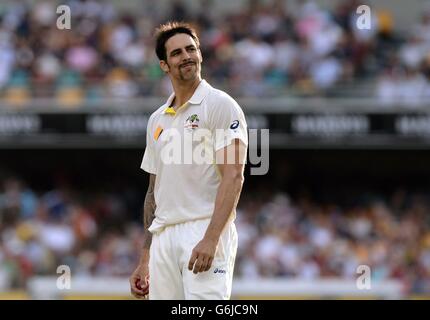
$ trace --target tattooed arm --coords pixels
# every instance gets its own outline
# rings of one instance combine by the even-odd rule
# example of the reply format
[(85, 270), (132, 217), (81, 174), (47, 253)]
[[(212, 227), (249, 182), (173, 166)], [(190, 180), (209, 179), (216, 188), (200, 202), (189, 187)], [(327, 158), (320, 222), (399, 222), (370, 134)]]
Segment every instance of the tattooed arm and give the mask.
[(150, 174), (149, 185), (145, 198), (143, 212), (144, 235), (143, 246), (139, 264), (135, 271), (133, 273), (129, 280), (131, 288), (131, 293), (137, 298), (145, 298), (149, 291), (149, 285), (148, 281), (149, 277), (149, 271), (148, 267), (149, 259), (149, 252), (152, 240), (152, 234), (148, 230), (155, 216), (155, 211), (156, 207), (154, 193), (154, 188), (156, 176), (154, 174)]
[(142, 257), (146, 255), (148, 256), (147, 262), (149, 260), (149, 250), (152, 240), (152, 234), (148, 230), (152, 222), (155, 217), (155, 211), (156, 207), (154, 194), (155, 176), (154, 174), (150, 174), (150, 180), (144, 203), (143, 217), (144, 231), (144, 241), (143, 246), (144, 254)]

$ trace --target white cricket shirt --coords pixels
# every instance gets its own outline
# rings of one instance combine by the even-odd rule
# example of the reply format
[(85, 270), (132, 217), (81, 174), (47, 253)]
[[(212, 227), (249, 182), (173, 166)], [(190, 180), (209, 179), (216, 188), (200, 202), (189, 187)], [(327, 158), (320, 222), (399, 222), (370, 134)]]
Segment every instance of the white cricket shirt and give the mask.
[[(211, 86), (203, 79), (188, 102), (176, 110), (170, 107), (174, 97), (174, 93), (168, 98), (167, 102), (152, 114), (148, 122), (146, 139), (147, 143), (141, 166), (144, 171), (156, 175), (154, 194), (156, 203), (155, 219), (149, 229), (152, 233), (160, 231), (166, 226), (193, 220), (208, 218), (212, 216), (214, 209), (216, 195), (221, 179), (215, 160), (215, 152), (231, 144), (234, 139), (240, 139), (247, 147), (248, 143), (247, 124), (242, 110), (235, 100), (226, 93)], [(208, 158), (200, 157), (204, 153)], [(207, 158), (211, 161), (201, 161)]]

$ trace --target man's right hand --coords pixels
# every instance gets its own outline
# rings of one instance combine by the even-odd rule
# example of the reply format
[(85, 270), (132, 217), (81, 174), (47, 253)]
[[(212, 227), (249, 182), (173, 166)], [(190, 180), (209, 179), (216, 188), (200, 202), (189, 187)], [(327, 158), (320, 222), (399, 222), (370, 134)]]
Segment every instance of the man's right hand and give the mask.
[(149, 292), (149, 272), (148, 265), (146, 264), (140, 264), (133, 273), (129, 279), (130, 284), (131, 292), (133, 296), (139, 299), (147, 299), (147, 296)]

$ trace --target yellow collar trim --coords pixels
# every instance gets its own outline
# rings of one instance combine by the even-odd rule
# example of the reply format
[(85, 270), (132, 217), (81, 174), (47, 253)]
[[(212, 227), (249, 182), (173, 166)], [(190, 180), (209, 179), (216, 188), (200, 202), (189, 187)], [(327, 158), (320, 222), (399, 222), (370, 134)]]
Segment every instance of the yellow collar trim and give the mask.
[(175, 109), (172, 107), (168, 107), (163, 111), (167, 114), (175, 115), (176, 113)]
[[(174, 108), (170, 106), (171, 107), (167, 107), (164, 111), (164, 113), (173, 115), (177, 115), (175, 114), (177, 113)], [(188, 102), (185, 103), (176, 110), (178, 110), (188, 105)]]

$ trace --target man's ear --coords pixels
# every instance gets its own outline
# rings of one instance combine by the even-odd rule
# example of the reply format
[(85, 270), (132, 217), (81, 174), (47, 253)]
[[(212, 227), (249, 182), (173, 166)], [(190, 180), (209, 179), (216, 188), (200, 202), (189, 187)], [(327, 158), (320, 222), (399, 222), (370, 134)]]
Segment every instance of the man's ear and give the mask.
[(169, 66), (164, 60), (160, 60), (159, 64), (161, 69), (162, 69), (163, 72), (168, 73), (169, 71)]
[(203, 58), (200, 48), (198, 49), (199, 51), (200, 58), (200, 62), (201, 64), (203, 62)]

